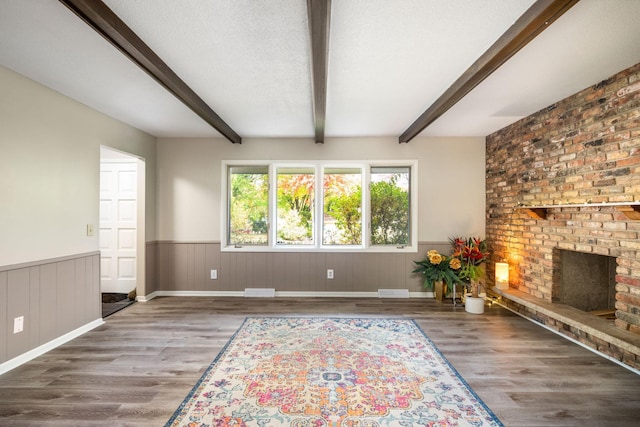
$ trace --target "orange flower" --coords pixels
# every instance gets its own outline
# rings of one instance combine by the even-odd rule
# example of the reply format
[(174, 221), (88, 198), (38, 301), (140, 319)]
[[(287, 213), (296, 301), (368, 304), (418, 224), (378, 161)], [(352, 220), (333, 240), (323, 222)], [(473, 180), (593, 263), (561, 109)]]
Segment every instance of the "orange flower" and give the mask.
[(444, 257), (436, 251), (430, 251), (428, 254), (428, 258), (431, 264), (437, 265), (441, 263), (443, 261)]

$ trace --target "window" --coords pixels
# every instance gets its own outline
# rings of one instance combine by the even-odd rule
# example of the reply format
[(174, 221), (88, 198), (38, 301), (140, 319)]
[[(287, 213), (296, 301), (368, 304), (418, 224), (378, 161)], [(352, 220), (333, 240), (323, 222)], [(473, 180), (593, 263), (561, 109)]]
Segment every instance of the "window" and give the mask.
[(286, 250), (329, 251), (335, 250), (380, 251), (416, 250), (416, 215), (413, 211), (415, 205), (417, 163), (413, 161), (393, 162), (382, 163), (352, 162), (310, 162), (306, 163), (282, 162), (238, 165), (223, 161), (225, 193), (227, 200), (224, 216), (226, 220), (222, 230), (226, 243), (224, 250)]
[(372, 167), (371, 172), (370, 194), (371, 202), (371, 244), (376, 245), (409, 245), (410, 225), (410, 204), (409, 189), (410, 167)]
[(307, 167), (299, 168), (283, 167), (277, 169), (277, 189), (276, 193), (277, 219), (276, 237), (278, 245), (314, 245), (314, 217), (315, 175), (315, 169)]
[(268, 245), (268, 239), (268, 166), (233, 166), (229, 169), (229, 185), (228, 200), (229, 204), (227, 220), (228, 237), (227, 245)]
[(362, 245), (362, 213), (363, 209), (362, 188), (362, 173), (360, 168), (326, 168), (323, 174), (324, 179), (323, 186), (323, 245), (353, 245), (358, 246)]

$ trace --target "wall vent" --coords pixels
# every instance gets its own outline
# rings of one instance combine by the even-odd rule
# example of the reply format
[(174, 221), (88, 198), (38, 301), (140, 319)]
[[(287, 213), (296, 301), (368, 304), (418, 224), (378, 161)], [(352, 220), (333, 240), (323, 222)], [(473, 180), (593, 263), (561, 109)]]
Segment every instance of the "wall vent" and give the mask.
[(275, 288), (245, 288), (244, 295), (246, 297), (272, 298), (275, 297)]
[(379, 289), (378, 292), (378, 297), (381, 298), (408, 298), (410, 297), (408, 289)]

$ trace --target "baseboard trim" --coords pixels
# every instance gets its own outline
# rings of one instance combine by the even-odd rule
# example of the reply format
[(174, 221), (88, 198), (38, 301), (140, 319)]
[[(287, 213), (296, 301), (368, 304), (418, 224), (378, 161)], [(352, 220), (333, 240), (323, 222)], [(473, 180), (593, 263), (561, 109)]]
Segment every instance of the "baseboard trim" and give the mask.
[[(378, 292), (335, 292), (313, 291), (275, 291), (275, 297), (292, 298), (372, 298), (378, 298)], [(245, 291), (155, 291), (145, 296), (139, 296), (135, 299), (140, 302), (147, 302), (157, 297), (168, 296), (208, 297), (245, 297)], [(434, 298), (433, 292), (409, 292), (409, 298)]]
[(410, 292), (409, 295), (410, 298), (425, 298), (427, 299), (431, 298), (431, 299), (435, 298), (435, 294), (432, 292)]
[(157, 291), (155, 291), (147, 295), (140, 295), (136, 296), (136, 301), (139, 302), (147, 302), (153, 299), (158, 296)]
[(324, 292), (302, 291), (282, 291), (280, 292), (276, 292), (276, 297), (312, 298), (366, 298), (377, 297), (377, 292)]
[(0, 375), (1, 375), (50, 351), (72, 340), (97, 327), (105, 323), (103, 319), (99, 318), (59, 337), (22, 354), (1, 364), (0, 365)]
[(160, 297), (182, 296), (189, 297), (244, 297), (245, 294), (244, 291), (155, 291), (145, 296), (138, 296), (135, 301), (142, 302), (147, 302), (155, 298)]
[(410, 297), (409, 290), (407, 289), (378, 289), (378, 297), (381, 298), (408, 298)]

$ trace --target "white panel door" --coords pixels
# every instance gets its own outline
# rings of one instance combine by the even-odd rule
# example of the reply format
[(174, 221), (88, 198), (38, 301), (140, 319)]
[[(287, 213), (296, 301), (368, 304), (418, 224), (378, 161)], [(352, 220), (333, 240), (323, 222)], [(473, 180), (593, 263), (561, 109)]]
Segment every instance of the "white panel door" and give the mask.
[(136, 257), (137, 185), (137, 166), (135, 162), (102, 162), (100, 180), (100, 227), (99, 236), (101, 256), (101, 292), (128, 293), (136, 287)]

